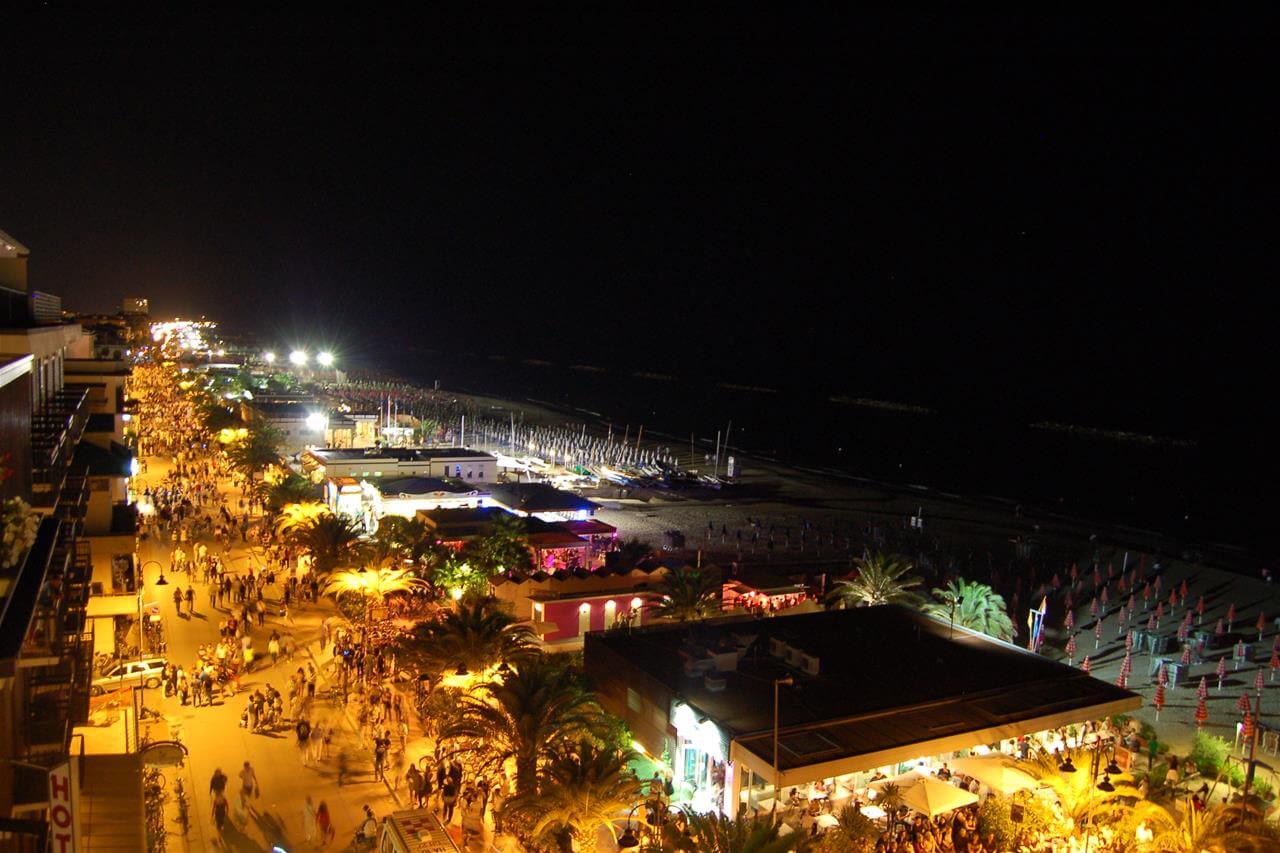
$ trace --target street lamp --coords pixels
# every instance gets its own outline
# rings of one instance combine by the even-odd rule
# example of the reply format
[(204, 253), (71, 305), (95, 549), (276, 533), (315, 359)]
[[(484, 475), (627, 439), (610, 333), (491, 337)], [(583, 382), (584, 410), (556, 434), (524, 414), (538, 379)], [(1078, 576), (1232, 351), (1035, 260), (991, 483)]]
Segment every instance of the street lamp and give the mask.
[(954, 639), (954, 619), (957, 606), (963, 603), (963, 596), (957, 596), (952, 599), (950, 609), (950, 626), (949, 639)]
[(334, 356), (329, 351), (322, 351), (317, 356), (317, 360), (320, 365), (324, 367), (329, 367), (333, 365), (334, 361)]
[(168, 582), (165, 576), (165, 572), (163, 564), (159, 561), (154, 559), (146, 561), (142, 564), (142, 571), (145, 572), (146, 567), (152, 564), (160, 565), (161, 569), (161, 574), (155, 583), (159, 586), (167, 585)]
[(263, 353), (263, 358), (266, 363), (270, 364), (274, 364), (276, 358), (276, 354), (272, 351), (267, 351)]
[(773, 681), (774, 689), (773, 741), (774, 800), (775, 810), (781, 794), (778, 752), (779, 728), (779, 688), (783, 685), (790, 686), (794, 684), (794, 680), (791, 674)]
[(301, 350), (294, 350), (289, 354), (289, 359), (292, 364), (296, 366), (304, 366), (308, 360), (308, 356), (306, 352)]
[(632, 817), (640, 804), (638, 801), (632, 808), (628, 814), (626, 830), (617, 838), (617, 844), (620, 851), (631, 850), (640, 847), (640, 841), (632, 826)]

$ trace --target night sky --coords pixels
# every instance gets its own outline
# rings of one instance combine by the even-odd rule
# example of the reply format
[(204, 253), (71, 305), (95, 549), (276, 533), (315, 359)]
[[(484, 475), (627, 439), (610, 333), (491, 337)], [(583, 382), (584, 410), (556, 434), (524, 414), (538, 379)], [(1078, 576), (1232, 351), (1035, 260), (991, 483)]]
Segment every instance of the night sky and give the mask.
[(1000, 407), (1010, 401), (1082, 423), (1176, 434), (1238, 424), (1265, 403), (1252, 374), (1275, 360), (1268, 303), (1275, 131), (1263, 23), (1242, 17), (1127, 21), (916, 15), (829, 19), (728, 8), (721, 18), (647, 10), (513, 18), (495, 4), (471, 15), (426, 11), (302, 20), (210, 7), (207, 13), (137, 22), (64, 10), (55, 4), (7, 24), (0, 164), (0, 226), (32, 248), (31, 285), (63, 295), (68, 308), (112, 311), (123, 294), (147, 295), (159, 315), (206, 313), (268, 336), (323, 335), (356, 357), (410, 344), (779, 383), (819, 384), (833, 392)]

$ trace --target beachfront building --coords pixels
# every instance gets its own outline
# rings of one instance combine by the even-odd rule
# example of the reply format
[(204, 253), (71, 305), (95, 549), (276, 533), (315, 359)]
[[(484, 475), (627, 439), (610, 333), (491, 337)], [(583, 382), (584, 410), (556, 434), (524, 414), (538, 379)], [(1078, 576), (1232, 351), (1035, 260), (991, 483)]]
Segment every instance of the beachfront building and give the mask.
[(382, 478), (359, 479), (352, 477), (331, 477), (325, 480), (325, 502), (334, 512), (360, 519), (369, 533), (376, 531), (380, 519), (388, 515), (393, 515), (411, 519), (421, 510), (432, 510), (492, 506), (491, 493), (481, 485), (451, 478), (414, 477), (388, 479)]
[(1033, 737), (1052, 748), (1064, 728), (1139, 708), (1140, 696), (1033, 653), (956, 626), (952, 638), (947, 625), (908, 607), (882, 606), (762, 619), (726, 618), (689, 625), (655, 625), (627, 632), (591, 633), (585, 639), (585, 666), (604, 708), (624, 719), (649, 756), (669, 755), (677, 797), (701, 811), (771, 810), (780, 791), (841, 802), (865, 790), (876, 770), (891, 778), (905, 772), (926, 773), (939, 762), (969, 751), (1014, 750), (1018, 737)]
[(611, 570), (604, 568), (588, 571), (582, 569), (535, 573), (526, 578), (496, 578), (492, 585), (494, 595), (517, 617), (529, 620), (541, 646), (548, 651), (569, 651), (582, 648), (583, 640), (589, 631), (600, 631), (627, 625), (636, 627), (649, 624), (653, 619), (649, 606), (656, 595), (655, 590), (669, 569), (655, 565), (645, 568)]
[(309, 475), (318, 472), (321, 477), (383, 478), (389, 480), (417, 477), (445, 479), (452, 478), (472, 483), (494, 483), (497, 479), (497, 460), (490, 453), (463, 448), (309, 448), (299, 456), (303, 471)]
[[(521, 519), (536, 568), (548, 571), (587, 567), (591, 561), (592, 543), (565, 528), (567, 522), (559, 523), (546, 522), (536, 518)], [(460, 548), (466, 542), (487, 536), (498, 517), (515, 517), (505, 509), (495, 506), (470, 508), (448, 508), (436, 510), (420, 510), (415, 516), (424, 521), (440, 543)]]
[(494, 485), (491, 490), (494, 503), (521, 517), (535, 517), (548, 522), (567, 521), (586, 521), (591, 519), (599, 508), (597, 504), (572, 492), (557, 488), (547, 483), (507, 483)]
[(281, 441), (280, 449), (283, 454), (292, 456), (309, 448), (324, 445), (330, 414), (318, 401), (311, 397), (258, 399), (241, 401), (241, 418), (252, 428), (265, 426), (274, 430), (279, 434)]

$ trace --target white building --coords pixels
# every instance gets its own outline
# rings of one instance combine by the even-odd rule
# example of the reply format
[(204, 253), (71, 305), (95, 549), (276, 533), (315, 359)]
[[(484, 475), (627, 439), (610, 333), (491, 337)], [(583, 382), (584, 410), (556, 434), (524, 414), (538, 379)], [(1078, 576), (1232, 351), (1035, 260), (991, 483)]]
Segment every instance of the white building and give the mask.
[(462, 448), (312, 448), (299, 455), (304, 472), (310, 475), (317, 471), (325, 478), (350, 477), (359, 480), (372, 478), (390, 480), (412, 477), (444, 479), (452, 478), (469, 483), (492, 483), (497, 481), (497, 459), (490, 454), (480, 451)]

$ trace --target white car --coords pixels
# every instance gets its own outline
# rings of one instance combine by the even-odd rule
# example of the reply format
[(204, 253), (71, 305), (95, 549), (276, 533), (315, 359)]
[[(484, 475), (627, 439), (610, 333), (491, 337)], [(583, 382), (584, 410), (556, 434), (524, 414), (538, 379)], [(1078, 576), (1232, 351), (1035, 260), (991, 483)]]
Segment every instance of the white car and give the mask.
[(109, 691), (139, 684), (146, 688), (160, 687), (163, 670), (167, 663), (166, 659), (158, 658), (119, 661), (106, 667), (100, 676), (93, 680), (90, 691), (92, 695), (101, 695)]

